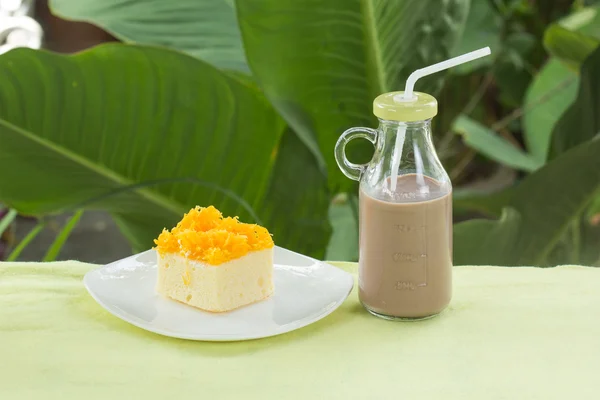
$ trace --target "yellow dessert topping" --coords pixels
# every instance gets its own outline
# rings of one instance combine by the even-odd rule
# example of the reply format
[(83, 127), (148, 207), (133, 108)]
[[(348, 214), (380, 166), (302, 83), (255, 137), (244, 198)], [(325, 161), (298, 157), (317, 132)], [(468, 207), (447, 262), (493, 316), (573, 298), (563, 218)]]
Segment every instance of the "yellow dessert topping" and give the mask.
[(187, 258), (213, 265), (217, 265), (244, 256), (249, 252), (272, 248), (274, 244), (272, 237), (266, 228), (253, 224), (240, 223), (237, 218), (223, 217), (220, 211), (212, 206), (207, 207), (196, 207), (188, 212), (178, 224), (171, 231), (164, 229), (155, 241), (156, 249), (160, 254), (175, 253)]

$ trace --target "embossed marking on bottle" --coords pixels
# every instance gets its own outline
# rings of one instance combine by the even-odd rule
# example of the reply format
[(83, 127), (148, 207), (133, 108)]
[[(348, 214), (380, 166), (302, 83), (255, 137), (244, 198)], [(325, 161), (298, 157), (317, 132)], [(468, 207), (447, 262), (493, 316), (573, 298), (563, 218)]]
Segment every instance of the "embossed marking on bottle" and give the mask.
[(413, 282), (409, 281), (397, 281), (395, 285), (395, 289), (398, 290), (402, 291), (405, 290), (415, 290), (415, 285)]
[(394, 227), (398, 232), (407, 232), (405, 233), (413, 232), (417, 229), (416, 226), (407, 224), (395, 224)]
[(417, 261), (417, 257), (415, 254), (399, 252), (397, 252), (392, 254), (392, 257), (395, 262), (408, 262), (412, 263)]
[(418, 225), (402, 224), (394, 224), (393, 227), (396, 231), (403, 233), (412, 233), (421, 230), (425, 231), (427, 227), (424, 225), (416, 226)]

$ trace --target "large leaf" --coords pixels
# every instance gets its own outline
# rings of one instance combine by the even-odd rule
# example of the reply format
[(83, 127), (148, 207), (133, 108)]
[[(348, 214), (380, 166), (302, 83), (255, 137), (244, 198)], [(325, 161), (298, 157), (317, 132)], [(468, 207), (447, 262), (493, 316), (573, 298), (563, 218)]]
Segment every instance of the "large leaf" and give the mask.
[(541, 70), (528, 89), (525, 99), (525, 109), (527, 110), (523, 116), (524, 130), (524, 137), (529, 153), (538, 163), (544, 163), (548, 156), (553, 128), (562, 115), (574, 101), (577, 93), (578, 75), (559, 61), (552, 58)]
[(505, 139), (495, 133), (488, 128), (466, 116), (462, 115), (453, 123), (453, 129), (458, 133), (462, 135), (466, 144), (470, 147), (478, 151), (487, 157), (508, 166), (527, 171), (534, 171), (542, 165), (535, 160), (528, 154), (513, 145)]
[[(569, 227), (574, 218), (578, 217), (591, 202), (600, 187), (600, 139), (578, 146), (563, 154), (523, 180), (512, 197), (509, 206), (516, 214), (511, 217), (510, 213), (501, 221), (468, 221), (455, 226), (455, 242), (460, 254), (457, 264), (536, 265), (544, 265), (550, 252)], [(477, 241), (478, 246), (473, 246), (472, 241)]]
[(51, 9), (56, 14), (67, 19), (90, 22), (104, 29), (123, 41), (143, 44), (158, 45), (180, 50), (221, 68), (248, 72), (233, 2), (225, 0), (179, 0), (175, 1), (155, 0), (134, 1), (126, 0), (50, 0)]
[(511, 202), (511, 206), (518, 210), (522, 217), (522, 223), (516, 255), (516, 264), (536, 264), (542, 263), (552, 247), (564, 233), (573, 219), (578, 217), (592, 200), (600, 185), (600, 141), (595, 141), (588, 143), (584, 143), (561, 156), (524, 180)]
[[(349, 188), (351, 184), (338, 170), (333, 157), (333, 147), (342, 131), (352, 126), (373, 125), (372, 100), (383, 92), (402, 89), (408, 75), (416, 69), (448, 57), (461, 32), (468, 8), (469, 0), (452, 0), (441, 2), (437, 0), (404, 1), (386, 0), (243, 0), (237, 2), (238, 17), (248, 59), (255, 76), (276, 108), (327, 168), (330, 185)], [(441, 74), (418, 83), (416, 90), (431, 92), (438, 88)], [(363, 149), (373, 150), (368, 146), (362, 146), (360, 153), (364, 156)]]
[[(545, 162), (548, 156), (553, 128), (563, 114), (575, 100), (577, 93), (577, 88), (579, 80), (578, 74), (572, 68), (568, 68), (564, 63), (556, 58), (551, 57), (537, 75), (527, 91), (524, 108), (526, 111), (523, 117), (524, 129), (524, 138), (529, 152), (538, 161)], [(596, 7), (586, 7), (560, 20), (557, 24), (567, 30), (594, 37), (600, 39), (600, 9)], [(553, 29), (553, 25), (548, 29)]]
[(285, 238), (285, 242), (281, 241), (276, 243), (281, 244), (289, 243), (291, 248), (296, 251), (312, 255), (321, 259), (325, 256), (326, 245), (330, 239), (331, 229), (327, 217), (327, 211), (331, 197), (328, 190), (326, 178), (320, 170), (314, 156), (307, 147), (303, 144), (295, 133), (287, 128), (279, 147), (272, 177), (267, 190), (267, 199), (263, 202), (265, 207), (258, 210), (259, 215), (267, 221), (269, 227), (275, 238)]
[[(298, 226), (309, 216), (314, 220), (326, 221), (326, 203), (320, 211), (313, 201), (327, 195), (317, 192), (319, 185), (314, 166), (303, 163), (305, 175), (292, 182), (290, 168), (297, 170), (299, 160), (306, 160), (306, 151), (286, 135), (279, 146), (284, 124), (258, 92), (196, 59), (168, 50), (111, 44), (72, 56), (63, 56), (29, 50), (14, 50), (0, 58), (0, 200), (27, 214), (44, 214), (82, 206), (106, 209), (115, 216), (120, 226), (137, 247), (150, 247), (152, 238), (165, 226), (171, 226), (192, 206), (213, 204), (229, 215), (238, 215), (244, 220), (253, 220), (255, 215), (268, 227), (277, 232), (276, 243), (296, 249), (308, 250), (299, 242), (310, 243), (310, 252), (321, 255), (327, 240), (327, 223), (310, 224), (311, 241), (306, 241), (291, 229), (282, 229), (283, 225)], [(282, 210), (282, 191), (291, 199), (296, 196), (306, 202), (292, 201)], [(294, 147), (298, 157), (290, 157), (290, 146)], [(288, 159), (297, 164), (287, 166)]]
[(600, 69), (600, 48), (599, 48), (591, 54), (582, 66), (579, 89), (576, 101), (571, 106), (563, 115), (553, 130), (552, 139), (552, 154), (559, 154), (569, 149), (594, 137), (600, 133), (600, 76), (598, 72)]
[(600, 39), (600, 6), (597, 1), (595, 6), (585, 7), (561, 19), (558, 24), (567, 29), (572, 31), (576, 31), (580, 33)]
[(569, 30), (555, 23), (547, 29), (544, 35), (544, 45), (552, 56), (560, 59), (572, 68), (577, 69), (584, 61), (600, 44), (600, 40), (591, 36), (577, 32)]
[[(579, 262), (585, 265), (589, 265), (600, 266), (600, 252), (598, 249), (598, 244), (600, 240), (600, 229), (598, 226), (600, 210), (600, 192), (595, 198), (592, 204), (587, 211), (586, 219), (582, 221), (579, 259), (571, 262)], [(575, 31), (600, 39), (600, 4), (593, 7), (586, 7), (578, 11), (559, 21), (560, 25), (570, 30)]]
[(498, 221), (479, 219), (475, 219), (454, 225), (454, 238), (453, 259), (454, 265), (511, 265), (514, 250), (518, 236), (521, 220), (519, 213), (511, 208), (505, 208)]

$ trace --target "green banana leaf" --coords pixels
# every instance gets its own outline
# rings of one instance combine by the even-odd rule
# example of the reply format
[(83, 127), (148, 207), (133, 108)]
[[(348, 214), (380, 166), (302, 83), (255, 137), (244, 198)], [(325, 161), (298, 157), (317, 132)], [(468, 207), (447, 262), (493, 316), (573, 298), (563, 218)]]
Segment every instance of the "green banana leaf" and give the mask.
[(511, 208), (505, 208), (498, 220), (475, 219), (456, 224), (453, 226), (454, 240), (453, 259), (454, 265), (499, 265), (506, 266), (514, 264), (513, 253), (521, 224), (521, 217), (517, 211)]
[(572, 31), (576, 31), (583, 34), (600, 39), (600, 3), (582, 8), (568, 15), (557, 22), (561, 26)]
[[(452, 0), (441, 2), (437, 0), (404, 1), (386, 0), (312, 0), (308, 1), (284, 0), (238, 0), (236, 6), (247, 58), (255, 77), (275, 107), (319, 159), (320, 165), (327, 168), (331, 188), (351, 188), (352, 184), (337, 168), (333, 155), (333, 148), (340, 134), (352, 126), (373, 126), (372, 101), (378, 95), (384, 92), (403, 89), (407, 76), (416, 69), (446, 59), (460, 36), (469, 6), (469, 0)], [(443, 75), (438, 74), (417, 83), (416, 91), (435, 92)], [(349, 157), (355, 160), (372, 152), (372, 146), (357, 146), (356, 154), (351, 151)]]
[(525, 112), (523, 116), (524, 132), (524, 137), (529, 153), (539, 163), (545, 163), (549, 153), (553, 128), (559, 120), (563, 114), (576, 99), (579, 76), (557, 59), (551, 58), (534, 79), (527, 91), (525, 99)]
[(569, 30), (555, 23), (545, 31), (544, 38), (544, 45), (550, 54), (564, 62), (570, 67), (577, 70), (584, 61), (600, 44), (600, 40), (594, 37), (581, 33)]
[[(557, 58), (551, 56), (549, 60), (541, 69), (528, 89), (525, 100), (523, 120), (524, 128), (524, 138), (528, 149), (532, 156), (540, 162), (546, 162), (549, 153), (553, 128), (563, 114), (573, 103), (577, 96), (577, 89), (579, 82), (578, 67), (576, 71), (566, 66), (564, 62)], [(556, 24), (564, 29), (583, 35), (600, 38), (600, 7), (586, 7), (560, 20)], [(560, 37), (555, 44), (559, 45), (562, 30), (558, 33), (554, 31)], [(555, 25), (551, 25), (548, 29), (553, 30)]]
[(453, 124), (453, 130), (462, 135), (464, 140), (467, 145), (489, 158), (508, 166), (530, 172), (535, 170), (542, 165), (526, 152), (516, 147), (505, 139), (488, 128), (464, 115), (460, 115)]
[(283, 245), (293, 250), (319, 258), (324, 259), (326, 250), (332, 231), (328, 218), (327, 212), (331, 197), (327, 184), (327, 180), (319, 168), (315, 157), (292, 130), (287, 128), (277, 150), (278, 152), (263, 207), (258, 209), (258, 213), (266, 222), (275, 239), (276, 244)]
[(127, 42), (150, 45), (157, 45), (179, 50), (221, 68), (245, 72), (249, 71), (244, 54), (233, 1), (221, 0), (179, 0), (175, 1), (155, 0), (134, 1), (126, 0), (50, 0), (49, 4), (53, 13), (65, 19), (89, 22), (102, 28), (121, 40)]
[(472, 220), (454, 226), (455, 264), (532, 265), (538, 266), (547, 265), (547, 256), (565, 233), (574, 219), (578, 218), (593, 199), (600, 187), (600, 139), (583, 143), (560, 156), (524, 179), (517, 187), (502, 218), (498, 221), (482, 220)]
[(552, 135), (552, 154), (557, 155), (569, 149), (594, 137), (600, 133), (600, 77), (598, 72), (600, 69), (600, 47), (590, 55), (582, 65), (580, 81), (577, 98), (575, 101), (563, 115), (555, 126)]
[[(199, 60), (170, 50), (109, 43), (70, 57), (26, 49), (13, 50), (0, 58), (0, 201), (26, 214), (46, 214), (81, 208), (95, 208), (108, 210), (137, 249), (148, 248), (162, 228), (173, 226), (190, 207), (214, 204), (227, 215), (239, 215), (242, 220), (262, 223), (272, 230), (277, 244), (314, 255), (323, 254), (329, 236), (326, 183), (309, 151), (293, 141), (295, 136), (284, 130), (285, 125), (260, 93)], [(298, 164), (304, 166), (302, 178), (294, 175)], [(298, 198), (283, 209), (282, 200)]]

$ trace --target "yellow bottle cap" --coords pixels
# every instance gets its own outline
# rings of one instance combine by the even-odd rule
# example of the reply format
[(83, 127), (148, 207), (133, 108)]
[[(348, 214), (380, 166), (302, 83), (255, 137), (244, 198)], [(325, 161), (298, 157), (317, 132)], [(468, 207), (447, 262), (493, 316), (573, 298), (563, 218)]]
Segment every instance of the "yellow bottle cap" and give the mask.
[(432, 96), (428, 94), (419, 92), (413, 92), (413, 100), (404, 100), (402, 97), (403, 91), (391, 92), (380, 95), (373, 101), (373, 114), (380, 119), (407, 122), (418, 121), (430, 119), (437, 115), (437, 100)]

